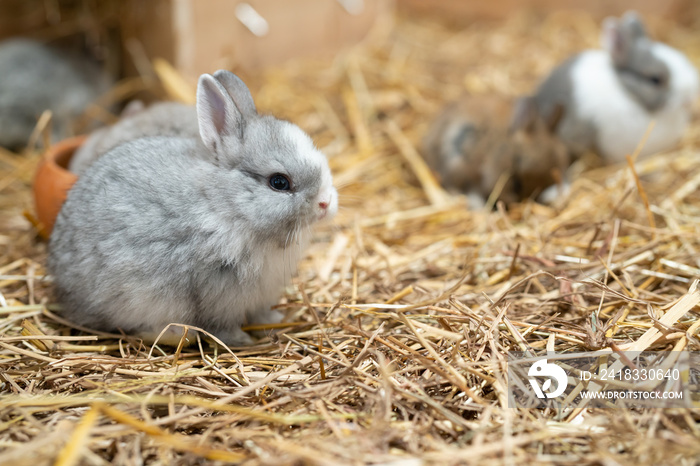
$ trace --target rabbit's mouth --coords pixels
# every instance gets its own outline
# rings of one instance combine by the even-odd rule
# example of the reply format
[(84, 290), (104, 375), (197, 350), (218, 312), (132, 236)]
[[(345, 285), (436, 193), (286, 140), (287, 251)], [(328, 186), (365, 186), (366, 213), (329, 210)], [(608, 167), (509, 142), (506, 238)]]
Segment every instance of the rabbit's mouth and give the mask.
[(316, 218), (317, 223), (318, 222), (322, 222), (322, 221), (331, 219), (334, 215), (330, 213), (329, 214), (330, 207), (326, 207), (324, 208), (320, 208)]
[(338, 196), (335, 188), (331, 188), (327, 198), (318, 202), (318, 210), (317, 221), (329, 220), (333, 218), (337, 212), (338, 208)]

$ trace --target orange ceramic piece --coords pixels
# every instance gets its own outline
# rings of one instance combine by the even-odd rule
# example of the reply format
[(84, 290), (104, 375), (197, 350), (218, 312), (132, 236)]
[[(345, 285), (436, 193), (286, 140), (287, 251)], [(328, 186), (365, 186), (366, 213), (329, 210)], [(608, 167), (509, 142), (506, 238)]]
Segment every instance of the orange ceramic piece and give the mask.
[(40, 234), (47, 239), (50, 234), (57, 216), (67, 196), (68, 192), (78, 178), (74, 173), (68, 171), (67, 166), (74, 152), (85, 140), (87, 136), (78, 136), (60, 142), (49, 149), (45, 154), (37, 169), (33, 187), (33, 191), (37, 216), (40, 223), (39, 228)]

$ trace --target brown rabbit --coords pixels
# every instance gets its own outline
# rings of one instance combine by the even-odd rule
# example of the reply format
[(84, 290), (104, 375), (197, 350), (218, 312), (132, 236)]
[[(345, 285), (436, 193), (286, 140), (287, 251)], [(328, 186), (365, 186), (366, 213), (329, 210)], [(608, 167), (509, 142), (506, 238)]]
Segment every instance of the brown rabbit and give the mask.
[(570, 163), (570, 158), (566, 146), (553, 134), (562, 115), (561, 108), (546, 120), (540, 115), (535, 100), (531, 97), (524, 97), (513, 101), (504, 97), (491, 96), (467, 96), (448, 105), (437, 118), (424, 139), (423, 152), (426, 161), (437, 173), (446, 188), (468, 194), (476, 206), (481, 208), (504, 174), (509, 175), (498, 198), (507, 203), (515, 202), (543, 193), (539, 200), (551, 202), (558, 193), (556, 185), (562, 178)]

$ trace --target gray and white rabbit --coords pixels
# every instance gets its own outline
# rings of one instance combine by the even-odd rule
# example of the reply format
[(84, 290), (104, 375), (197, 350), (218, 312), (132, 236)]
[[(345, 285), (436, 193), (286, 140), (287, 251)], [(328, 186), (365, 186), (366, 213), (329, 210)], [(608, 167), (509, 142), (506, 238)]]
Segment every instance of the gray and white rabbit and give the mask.
[(482, 207), (502, 176), (509, 176), (498, 198), (507, 203), (516, 202), (547, 191), (549, 195), (548, 201), (557, 194), (557, 183), (562, 180), (569, 165), (569, 154), (564, 144), (553, 134), (560, 118), (561, 113), (553, 113), (547, 121), (540, 114), (534, 98), (524, 97), (516, 100), (494, 95), (480, 96), (466, 96), (446, 106), (433, 123), (423, 142), (423, 154), (429, 166), (436, 172), (445, 188), (467, 194), (472, 207), (478, 208)]
[(632, 154), (653, 120), (655, 125), (641, 152), (642, 156), (672, 148), (679, 142), (688, 124), (693, 106), (699, 91), (698, 72), (685, 55), (672, 47), (650, 39), (640, 18), (635, 12), (626, 12), (621, 19), (607, 18), (603, 23), (601, 39), (603, 49), (585, 51), (569, 59), (554, 70), (541, 84), (535, 96), (545, 117), (558, 105), (565, 106), (565, 113), (556, 133), (578, 155), (588, 150), (597, 151), (607, 163), (621, 162), (627, 154)]
[(81, 55), (76, 54), (29, 39), (9, 39), (0, 43), (0, 145), (15, 151), (25, 147), (40, 115), (47, 109), (53, 112), (52, 127), (52, 137), (56, 140), (72, 135), (71, 125), (76, 118), (82, 115), (87, 106), (92, 103), (110, 87), (111, 79), (96, 63)]
[(122, 113), (119, 120), (114, 125), (98, 129), (92, 133), (74, 154), (68, 166), (69, 170), (80, 175), (97, 159), (119, 145), (139, 138), (151, 136), (164, 136), (199, 137), (199, 131), (196, 111), (195, 107), (175, 102), (160, 102), (145, 108), (141, 101), (131, 101)]
[[(336, 215), (338, 198), (326, 158), (297, 125), (257, 113), (250, 91), (236, 75), (224, 70), (212, 75), (204, 74), (199, 78), (196, 109), (201, 139), (169, 137), (144, 137), (119, 146), (99, 159), (77, 180), (58, 216), (51, 238), (48, 266), (54, 277), (56, 295), (67, 317), (80, 324), (97, 329), (126, 331), (152, 341), (170, 322), (201, 327), (230, 345), (250, 344), (252, 338), (239, 328), (244, 324), (280, 322), (282, 315), (270, 307), (276, 304), (310, 238), (313, 223)], [(179, 340), (179, 330), (166, 334), (166, 343)]]

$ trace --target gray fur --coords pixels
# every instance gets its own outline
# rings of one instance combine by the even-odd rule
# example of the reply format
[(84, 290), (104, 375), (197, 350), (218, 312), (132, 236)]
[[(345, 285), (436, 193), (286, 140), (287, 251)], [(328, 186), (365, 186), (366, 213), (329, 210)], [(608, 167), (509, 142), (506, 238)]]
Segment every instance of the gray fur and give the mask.
[(13, 39), (0, 42), (0, 125), (0, 146), (16, 150), (24, 147), (40, 115), (47, 109), (53, 111), (52, 132), (53, 139), (61, 139), (72, 135), (71, 124), (76, 117), (80, 116), (88, 105), (109, 88), (111, 82), (95, 63), (90, 62), (86, 57), (72, 55), (60, 50), (29, 39)]
[(576, 105), (573, 105), (573, 84), (571, 80), (571, 70), (578, 59), (578, 55), (570, 58), (554, 69), (550, 74), (540, 85), (534, 97), (544, 119), (550, 119), (558, 107), (566, 107), (566, 113), (559, 123), (555, 131), (558, 136), (568, 147), (573, 154), (581, 154), (589, 149), (596, 150), (597, 133), (593, 122), (582, 119), (578, 113)]
[(95, 160), (121, 144), (143, 137), (160, 136), (199, 137), (199, 131), (195, 107), (174, 102), (161, 102), (141, 110), (135, 109), (131, 110), (116, 123), (110, 127), (102, 128), (92, 133), (71, 159), (68, 169), (80, 176)]
[[(239, 328), (244, 322), (261, 323), (280, 321), (281, 315), (269, 308), (277, 302), (282, 288), (296, 267), (296, 263), (309, 238), (311, 225), (319, 218), (318, 200), (332, 199), (331, 217), (338, 205), (327, 162), (298, 127), (270, 116), (255, 115), (245, 117), (245, 131), (217, 148), (217, 155), (202, 155), (210, 150), (198, 138), (146, 137), (122, 144), (97, 160), (77, 182), (58, 216), (50, 241), (49, 268), (55, 278), (55, 292), (69, 319), (94, 328), (124, 331), (152, 337), (171, 322), (200, 326), (230, 344), (246, 344), (252, 340)], [(268, 177), (280, 172), (292, 179), (292, 191), (276, 191), (269, 186)], [(201, 125), (222, 115), (211, 116), (208, 109), (197, 114)], [(235, 146), (235, 154), (220, 149)], [(232, 127), (222, 131), (238, 135)]]

